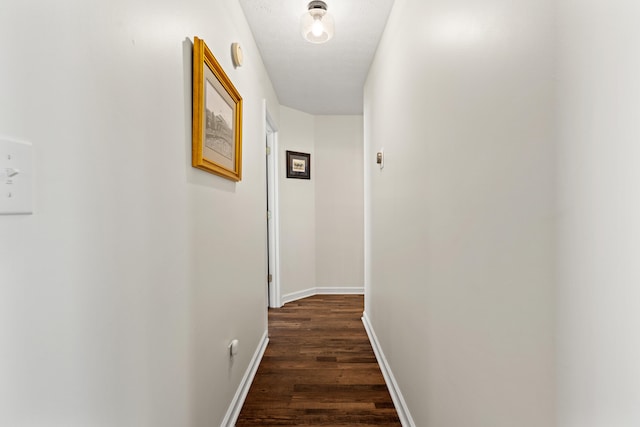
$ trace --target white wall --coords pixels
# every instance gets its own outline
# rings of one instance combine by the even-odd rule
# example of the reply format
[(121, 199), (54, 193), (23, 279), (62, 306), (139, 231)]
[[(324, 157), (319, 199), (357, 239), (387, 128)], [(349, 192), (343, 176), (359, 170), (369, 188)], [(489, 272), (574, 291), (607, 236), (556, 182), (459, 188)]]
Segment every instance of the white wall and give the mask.
[[(280, 112), (279, 144), (280, 168), (279, 174), (280, 278), (281, 294), (285, 301), (315, 293), (318, 288), (331, 288), (331, 292), (344, 288), (363, 288), (363, 266), (364, 248), (363, 225), (363, 167), (362, 163), (363, 143), (362, 116), (314, 116), (282, 105)], [(311, 180), (286, 179), (286, 150), (311, 153)]]
[(364, 210), (363, 155), (363, 116), (315, 116), (315, 171), (316, 243), (316, 283), (318, 287), (364, 287), (364, 241), (363, 214)]
[[(368, 187), (366, 195), (367, 297), (365, 309), (417, 426), (460, 427), (542, 427), (554, 424), (554, 223), (555, 183), (553, 132), (554, 97), (553, 76), (554, 8), (551, 0), (484, 1), (442, 1), (397, 0), (365, 86), (365, 153)], [(374, 165), (376, 150), (385, 148), (385, 168), (381, 171)]]
[[(314, 116), (282, 105), (280, 109), (280, 129), (278, 135), (278, 142), (280, 161), (278, 196), (279, 204), (280, 248), (280, 290), (284, 300), (296, 299), (315, 292), (317, 288), (362, 288), (364, 278), (363, 193), (362, 140), (362, 116)], [(287, 179), (286, 168), (286, 150), (311, 153), (311, 180)]]
[[(287, 107), (281, 106), (280, 111), (280, 123), (278, 139), (280, 168), (279, 172), (279, 190), (280, 268), (281, 275), (280, 279), (281, 295), (285, 296), (315, 287), (316, 262), (315, 201), (315, 187), (317, 179), (315, 173), (315, 167), (316, 161), (314, 151), (315, 142), (314, 137), (314, 116)], [(286, 150), (311, 154), (311, 179), (286, 179)]]
[[(4, 2), (0, 10), (0, 135), (33, 142), (36, 163), (35, 212), (33, 216), (0, 216), (0, 426), (205, 426), (219, 425), (266, 327), (265, 173), (262, 99), (266, 97), (277, 120), (277, 100), (237, 1), (164, 0), (153, 4), (140, 0), (102, 2), (65, 0), (58, 2)], [(191, 121), (191, 41), (194, 34), (205, 40), (244, 98), (244, 180), (236, 184), (190, 167)], [(247, 65), (235, 71), (228, 52), (231, 42), (243, 44)], [(240, 353), (232, 363), (227, 356), (227, 344), (232, 337), (240, 339)]]
[(637, 47), (640, 36), (640, 3), (626, 0), (577, 2), (562, 0), (559, 9), (559, 138), (558, 169), (559, 173), (558, 278), (558, 427), (630, 427), (640, 425), (640, 264), (637, 259), (640, 252), (640, 167), (640, 52)]

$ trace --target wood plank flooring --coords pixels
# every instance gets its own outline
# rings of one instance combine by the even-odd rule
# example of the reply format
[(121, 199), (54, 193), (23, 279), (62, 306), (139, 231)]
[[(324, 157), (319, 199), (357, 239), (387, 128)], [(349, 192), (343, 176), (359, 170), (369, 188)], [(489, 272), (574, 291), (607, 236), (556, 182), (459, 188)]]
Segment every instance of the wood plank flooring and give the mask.
[(319, 295), (287, 304), (282, 309), (269, 309), (269, 329), (270, 341), (235, 426), (282, 426), (286, 425), (305, 426), (319, 425), (326, 426), (401, 426), (395, 409), (361, 320), (363, 309), (363, 297), (359, 295)]

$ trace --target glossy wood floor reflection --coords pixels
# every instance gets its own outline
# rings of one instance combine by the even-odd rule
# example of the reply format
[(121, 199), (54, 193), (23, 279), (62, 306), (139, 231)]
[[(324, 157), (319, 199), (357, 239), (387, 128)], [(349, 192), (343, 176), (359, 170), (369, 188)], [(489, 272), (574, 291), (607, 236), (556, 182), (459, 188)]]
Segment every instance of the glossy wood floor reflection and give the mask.
[(363, 297), (359, 295), (320, 295), (287, 304), (281, 309), (269, 309), (269, 329), (270, 341), (235, 426), (281, 426), (285, 425), (306, 426), (318, 425), (329, 426), (401, 426), (398, 417), (361, 320), (363, 309)]

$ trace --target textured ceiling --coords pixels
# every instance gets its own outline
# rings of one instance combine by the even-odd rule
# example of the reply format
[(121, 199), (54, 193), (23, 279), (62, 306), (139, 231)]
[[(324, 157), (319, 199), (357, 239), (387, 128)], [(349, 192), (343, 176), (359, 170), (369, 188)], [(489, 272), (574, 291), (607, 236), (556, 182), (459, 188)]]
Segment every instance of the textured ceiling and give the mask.
[(307, 9), (308, 0), (239, 0), (255, 38), (264, 62), (280, 101), (283, 105), (316, 115), (362, 114), (363, 104), (363, 85), (394, 0), (326, 0), (328, 11), (335, 17), (335, 36), (325, 44), (313, 44), (304, 40), (300, 33), (300, 17)]

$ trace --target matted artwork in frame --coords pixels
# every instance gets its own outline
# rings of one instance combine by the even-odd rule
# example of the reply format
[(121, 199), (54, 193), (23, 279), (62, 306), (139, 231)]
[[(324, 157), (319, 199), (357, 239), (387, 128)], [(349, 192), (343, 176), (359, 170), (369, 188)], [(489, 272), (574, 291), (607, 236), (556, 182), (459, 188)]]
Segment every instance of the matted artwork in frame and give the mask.
[(286, 151), (286, 159), (287, 167), (286, 171), (287, 175), (287, 178), (310, 179), (310, 153), (305, 153), (290, 151)]
[(193, 57), (193, 95), (192, 166), (234, 181), (240, 181), (242, 176), (242, 98), (204, 41), (194, 36)]

